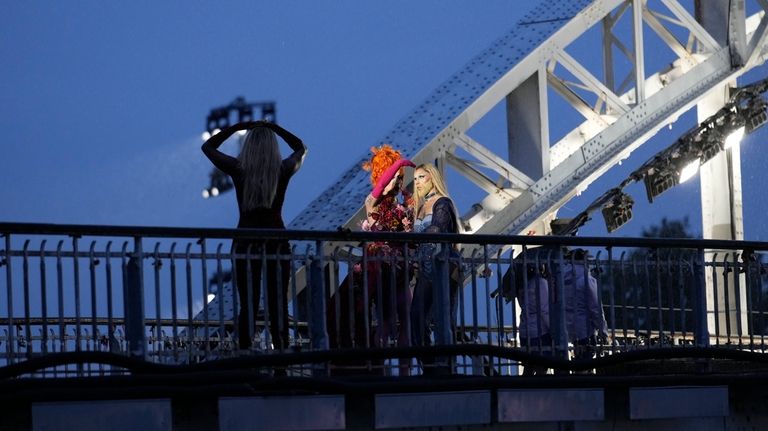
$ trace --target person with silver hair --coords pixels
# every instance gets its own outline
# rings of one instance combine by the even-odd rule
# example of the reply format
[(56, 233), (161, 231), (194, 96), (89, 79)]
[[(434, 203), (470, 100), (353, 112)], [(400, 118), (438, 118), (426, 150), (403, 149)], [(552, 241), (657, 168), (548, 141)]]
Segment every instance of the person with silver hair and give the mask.
[[(281, 213), (289, 180), (299, 169), (308, 150), (299, 138), (277, 124), (264, 121), (246, 121), (225, 128), (208, 139), (202, 146), (202, 150), (215, 166), (232, 178), (236, 194), (239, 211), (238, 228), (286, 229)], [(288, 347), (288, 283), (290, 275), (290, 261), (286, 258), (277, 258), (272, 256), (287, 256), (290, 252), (288, 240), (257, 241), (253, 240), (236, 240), (233, 244), (234, 253), (241, 256), (246, 255), (251, 259), (239, 258), (235, 260), (235, 273), (240, 306), (238, 317), (238, 341), (240, 349), (250, 349), (252, 342), (252, 336), (261, 298), (262, 254), (267, 254), (265, 305), (266, 311), (269, 315), (269, 330), (275, 350), (282, 350)], [(236, 158), (217, 150), (230, 136), (241, 130), (247, 130), (240, 154)], [(287, 158), (282, 160), (276, 136), (281, 137), (293, 151)]]

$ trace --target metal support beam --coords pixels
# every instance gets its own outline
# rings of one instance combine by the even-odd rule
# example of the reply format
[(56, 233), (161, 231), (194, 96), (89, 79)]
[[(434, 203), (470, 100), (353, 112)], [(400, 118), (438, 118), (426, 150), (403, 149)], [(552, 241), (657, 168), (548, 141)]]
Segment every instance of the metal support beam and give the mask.
[(549, 125), (548, 125), (546, 72), (542, 66), (538, 72), (531, 76), (506, 97), (507, 128), (509, 161), (519, 168), (529, 181), (528, 187), (534, 182), (530, 179), (538, 180), (549, 170)]
[[(715, 52), (725, 45), (722, 41), (718, 40), (710, 33), (709, 29), (698, 22), (688, 13), (684, 7), (679, 4), (677, 0), (661, 0), (682, 23), (698, 41), (702, 49), (709, 53)], [(708, 6), (712, 3), (717, 3), (721, 5), (728, 3), (721, 1), (719, 2), (707, 2)], [(743, 0), (731, 0), (734, 1), (741, 1), (743, 10)]]
[[(703, 238), (708, 239), (720, 239), (743, 240), (743, 224), (739, 145), (719, 154), (700, 168), (700, 173)], [(743, 274), (734, 277), (733, 273), (726, 275), (727, 279), (708, 271), (706, 281), (707, 304), (711, 319), (708, 324), (710, 333), (725, 333), (724, 328), (715, 328), (714, 310), (718, 309), (723, 315), (719, 320), (720, 324), (737, 328), (739, 321), (746, 323), (747, 319), (741, 319), (738, 310), (745, 310), (746, 296), (736, 287), (744, 284)], [(728, 18), (732, 10), (726, 2), (697, 2), (696, 16), (707, 30), (716, 37), (725, 46), (728, 42), (731, 66), (742, 61), (733, 59), (734, 51), (729, 39), (732, 20)], [(730, 86), (735, 84), (735, 80), (716, 87), (697, 104), (697, 115), (700, 122), (712, 115), (728, 101), (730, 96)], [(726, 302), (722, 295), (739, 299), (730, 301), (731, 309), (725, 309)], [(715, 296), (715, 283), (720, 287), (721, 295)], [(713, 279), (718, 276), (719, 282)], [(740, 284), (735, 278), (740, 278)], [(738, 2), (743, 0), (732, 0)]]
[(617, 113), (622, 114), (629, 111), (629, 107), (611, 90), (609, 89), (583, 66), (575, 59), (562, 49), (554, 56), (561, 65), (583, 83), (589, 87), (598, 97), (604, 100), (613, 113)]
[(634, 53), (635, 89), (635, 104), (639, 103), (645, 100), (645, 72), (644, 53), (643, 30), (643, 0), (632, 0), (633, 16), (633, 31)]

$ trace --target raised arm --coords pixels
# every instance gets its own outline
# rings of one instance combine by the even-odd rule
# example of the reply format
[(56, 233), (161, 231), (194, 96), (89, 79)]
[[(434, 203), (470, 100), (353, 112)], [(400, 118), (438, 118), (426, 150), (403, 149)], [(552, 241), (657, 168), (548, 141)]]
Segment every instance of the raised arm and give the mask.
[(294, 173), (300, 168), (307, 153), (307, 149), (302, 140), (286, 129), (275, 123), (265, 122), (258, 122), (260, 126), (266, 127), (273, 131), (284, 140), (293, 151), (293, 152), (287, 159), (292, 165), (292, 173)]
[(246, 121), (226, 127), (216, 134), (210, 137), (202, 146), (202, 150), (215, 166), (226, 173), (231, 174), (238, 164), (237, 159), (221, 152), (218, 149), (228, 138), (238, 131), (243, 130), (248, 130), (258, 125), (257, 121)]
[(407, 159), (399, 159), (382, 173), (371, 193), (374, 198), (378, 200), (381, 196), (389, 193), (395, 185), (393, 181), (400, 169), (406, 166), (415, 167), (414, 163)]

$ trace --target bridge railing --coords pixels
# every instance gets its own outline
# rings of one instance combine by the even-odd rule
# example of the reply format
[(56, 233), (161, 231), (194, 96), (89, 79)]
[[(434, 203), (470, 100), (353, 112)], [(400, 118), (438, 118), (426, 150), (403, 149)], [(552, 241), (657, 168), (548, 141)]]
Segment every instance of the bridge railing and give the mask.
[[(563, 372), (592, 370), (627, 360), (679, 357), (715, 357), (764, 353), (768, 297), (762, 285), (767, 268), (763, 258), (768, 243), (694, 240), (462, 235), (165, 228), (0, 223), (0, 369), (13, 370), (8, 374), (40, 377), (100, 375), (130, 373), (139, 364), (190, 368), (216, 363), (303, 375), (452, 373), (482, 375), (515, 375), (552, 369)], [(244, 297), (255, 298), (256, 285), (269, 303), (272, 294), (289, 305), (264, 307), (257, 301), (244, 308), (245, 326), (238, 326), (239, 285)], [(279, 241), (291, 241), (287, 250), (262, 245)], [(233, 240), (251, 247), (231, 249)], [(274, 341), (287, 332), (288, 344)]]

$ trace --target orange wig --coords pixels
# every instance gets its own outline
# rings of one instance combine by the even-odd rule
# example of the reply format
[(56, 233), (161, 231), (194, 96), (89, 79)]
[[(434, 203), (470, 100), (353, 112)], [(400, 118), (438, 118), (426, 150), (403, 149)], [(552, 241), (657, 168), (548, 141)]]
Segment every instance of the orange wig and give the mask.
[(369, 161), (364, 162), (362, 166), (364, 170), (371, 172), (370, 179), (372, 184), (376, 185), (379, 178), (393, 163), (402, 158), (401, 153), (398, 151), (393, 149), (390, 145), (385, 144), (379, 147), (372, 147), (370, 151), (374, 154)]

